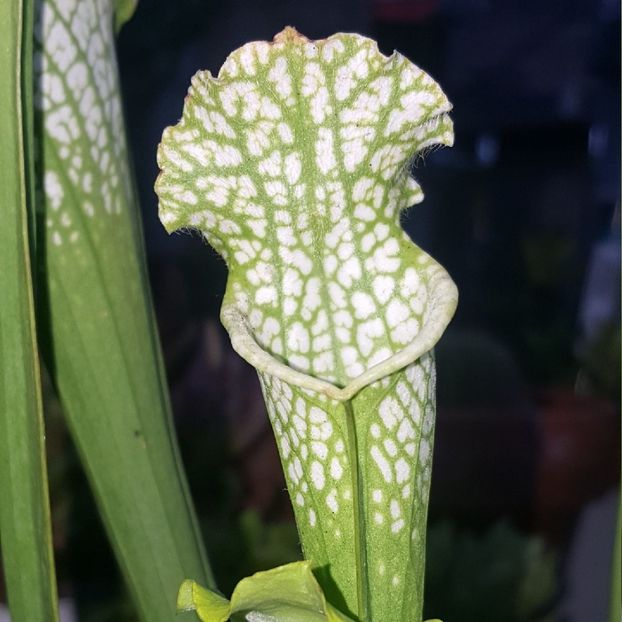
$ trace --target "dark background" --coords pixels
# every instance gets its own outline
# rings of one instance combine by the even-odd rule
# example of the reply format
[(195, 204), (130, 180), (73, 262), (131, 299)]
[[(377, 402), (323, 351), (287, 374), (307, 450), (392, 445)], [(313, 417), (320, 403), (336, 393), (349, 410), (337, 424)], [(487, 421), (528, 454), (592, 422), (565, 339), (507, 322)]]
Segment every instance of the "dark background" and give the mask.
[[(340, 0), (308, 2), (281, 0), (140, 0), (135, 16), (121, 31), (118, 49), (127, 120), (143, 213), (149, 265), (183, 456), (220, 587), (226, 594), (245, 574), (295, 559), (299, 552), (288, 499), (254, 371), (233, 353), (217, 318), (226, 276), (224, 262), (195, 235), (166, 235), (157, 219), (155, 150), (163, 128), (177, 122), (192, 74), (202, 68), (216, 73), (228, 53), (249, 40), (270, 39), (287, 24), (311, 38), (321, 38), (338, 31), (355, 31), (375, 38), (385, 54), (396, 48), (437, 79), (454, 105), (456, 146), (429, 154), (413, 171), (427, 195), (424, 202), (406, 214), (403, 224), (415, 241), (447, 268), (461, 290), (458, 313), (438, 347), (438, 416), (431, 500), (426, 615), (450, 622), (605, 622), (620, 468), (620, 6), (617, 0)], [(74, 478), (73, 492), (64, 505), (69, 524), (60, 571), (77, 595), (81, 621), (116, 622), (132, 618), (94, 508), (75, 462), (61, 467)]]

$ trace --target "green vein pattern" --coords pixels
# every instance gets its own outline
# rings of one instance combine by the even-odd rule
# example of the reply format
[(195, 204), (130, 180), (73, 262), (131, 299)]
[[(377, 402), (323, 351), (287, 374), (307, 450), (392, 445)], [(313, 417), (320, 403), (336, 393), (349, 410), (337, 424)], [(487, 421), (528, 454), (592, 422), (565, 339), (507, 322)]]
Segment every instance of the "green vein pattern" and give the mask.
[(409, 170), (413, 157), (429, 147), (453, 143), (450, 105), (437, 83), (400, 54), (382, 56), (374, 42), (359, 35), (339, 34), (313, 42), (287, 27), (274, 41), (249, 43), (231, 54), (216, 77), (201, 71), (194, 76), (179, 124), (166, 129), (157, 156), (162, 171), (156, 184), (162, 222), (169, 231), (197, 228), (228, 263), (229, 275), (221, 316), (236, 350), (257, 369), (282, 460), (306, 559), (310, 560), (330, 602), (362, 620), (420, 621), (421, 617), (425, 530), (435, 412), (433, 347), (456, 309), (457, 292), (445, 270), (412, 242), (399, 225), (401, 211), (424, 198)]

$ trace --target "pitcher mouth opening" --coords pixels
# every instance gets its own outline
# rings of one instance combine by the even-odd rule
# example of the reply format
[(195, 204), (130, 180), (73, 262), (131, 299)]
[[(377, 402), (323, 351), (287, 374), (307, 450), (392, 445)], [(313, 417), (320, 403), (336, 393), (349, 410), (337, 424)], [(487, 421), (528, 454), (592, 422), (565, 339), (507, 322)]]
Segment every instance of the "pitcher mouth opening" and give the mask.
[(258, 371), (272, 375), (288, 383), (326, 396), (337, 401), (346, 401), (351, 399), (366, 386), (405, 367), (432, 349), (438, 341), (455, 313), (458, 300), (458, 292), (456, 286), (445, 270), (441, 268), (428, 281), (429, 294), (425, 318), (420, 330), (410, 343), (384, 360), (370, 367), (343, 386), (338, 385), (298, 370), (281, 361), (259, 344), (245, 314), (233, 303), (225, 301), (221, 309), (220, 318), (230, 337), (233, 349)]

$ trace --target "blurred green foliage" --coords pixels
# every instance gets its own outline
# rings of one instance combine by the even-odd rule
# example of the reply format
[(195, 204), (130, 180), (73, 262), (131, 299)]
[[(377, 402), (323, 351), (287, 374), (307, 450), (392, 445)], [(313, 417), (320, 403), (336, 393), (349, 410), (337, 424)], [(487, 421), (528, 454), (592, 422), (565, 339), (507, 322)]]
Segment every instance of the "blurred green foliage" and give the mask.
[(553, 622), (550, 612), (557, 590), (556, 570), (557, 556), (555, 552), (547, 549), (540, 539), (522, 534), (505, 522), (496, 523), (486, 531), (476, 534), (446, 521), (431, 527), (428, 533), (425, 615), (437, 615), (446, 622)]
[(622, 346), (620, 324), (611, 322), (603, 325), (594, 338), (586, 347), (580, 357), (582, 365), (582, 373), (589, 382), (590, 393), (610, 399), (617, 403), (621, 392), (621, 363), (620, 354)]

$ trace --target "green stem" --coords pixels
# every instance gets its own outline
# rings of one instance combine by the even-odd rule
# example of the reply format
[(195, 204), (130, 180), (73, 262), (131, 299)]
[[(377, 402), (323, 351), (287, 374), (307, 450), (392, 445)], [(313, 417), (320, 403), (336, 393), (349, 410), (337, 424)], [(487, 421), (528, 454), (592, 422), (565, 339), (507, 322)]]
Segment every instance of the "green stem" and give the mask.
[(346, 417), (348, 446), (348, 456), (350, 465), (353, 501), (354, 535), (357, 591), (357, 614), (360, 622), (367, 622), (369, 607), (369, 583), (367, 557), (362, 479), (360, 471), (360, 462), (358, 458), (358, 445), (356, 428), (351, 400), (344, 401), (344, 409)]
[(620, 622), (622, 615), (622, 574), (621, 570), (622, 560), (622, 497), (619, 504), (613, 558), (611, 580), (610, 615), (610, 622)]

